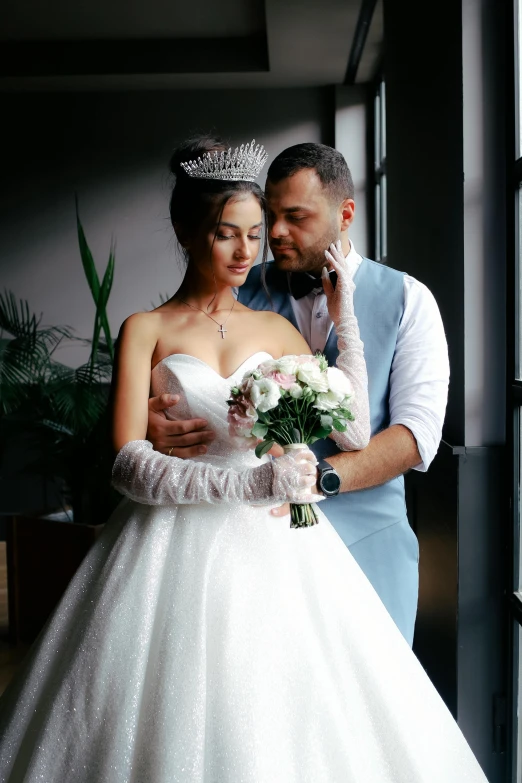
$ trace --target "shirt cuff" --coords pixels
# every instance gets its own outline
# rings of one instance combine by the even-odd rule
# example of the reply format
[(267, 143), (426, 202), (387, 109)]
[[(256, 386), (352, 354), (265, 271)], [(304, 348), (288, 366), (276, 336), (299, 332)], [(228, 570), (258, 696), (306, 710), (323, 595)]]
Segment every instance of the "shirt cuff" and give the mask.
[(426, 473), (438, 450), (441, 438), (441, 432), (437, 438), (431, 430), (421, 421), (416, 418), (405, 416), (395, 418), (390, 421), (390, 426), (399, 424), (404, 426), (411, 431), (416, 441), (417, 447), (422, 461), (411, 469)]

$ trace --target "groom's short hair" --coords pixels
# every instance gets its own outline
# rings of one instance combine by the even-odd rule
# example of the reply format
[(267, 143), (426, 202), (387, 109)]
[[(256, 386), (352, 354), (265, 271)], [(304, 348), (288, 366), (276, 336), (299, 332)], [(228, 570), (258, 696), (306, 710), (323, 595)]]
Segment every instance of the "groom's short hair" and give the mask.
[(340, 202), (347, 198), (354, 199), (354, 186), (350, 170), (342, 154), (337, 150), (327, 145), (315, 143), (302, 143), (290, 147), (282, 151), (272, 162), (267, 173), (267, 178), (271, 183), (276, 183), (295, 174), (302, 169), (310, 168), (315, 170), (324, 188), (335, 202)]

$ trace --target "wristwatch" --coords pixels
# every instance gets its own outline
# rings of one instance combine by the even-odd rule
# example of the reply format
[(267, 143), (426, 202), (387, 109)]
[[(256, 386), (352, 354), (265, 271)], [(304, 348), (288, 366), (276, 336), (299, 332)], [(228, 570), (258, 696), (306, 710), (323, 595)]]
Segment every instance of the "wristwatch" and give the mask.
[(339, 494), (341, 483), (340, 477), (334, 468), (326, 461), (322, 459), (319, 459), (316, 467), (317, 469), (317, 485), (319, 489), (325, 497), (332, 497)]

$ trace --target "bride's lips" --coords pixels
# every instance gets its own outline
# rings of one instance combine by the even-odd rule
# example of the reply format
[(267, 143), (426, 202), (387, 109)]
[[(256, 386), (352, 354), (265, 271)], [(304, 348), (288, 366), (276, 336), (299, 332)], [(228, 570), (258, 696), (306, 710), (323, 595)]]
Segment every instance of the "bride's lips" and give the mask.
[(251, 266), (249, 264), (245, 264), (243, 265), (239, 265), (229, 266), (228, 269), (232, 272), (237, 274), (241, 274), (248, 270)]

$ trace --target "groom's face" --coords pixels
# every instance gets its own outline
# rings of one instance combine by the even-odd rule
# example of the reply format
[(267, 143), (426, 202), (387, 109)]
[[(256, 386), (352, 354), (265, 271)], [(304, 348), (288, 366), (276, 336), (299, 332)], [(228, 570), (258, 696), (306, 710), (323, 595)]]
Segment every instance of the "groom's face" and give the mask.
[(325, 264), (324, 252), (331, 243), (340, 239), (342, 214), (338, 206), (333, 204), (314, 169), (307, 168), (300, 170), (291, 176), (274, 183), (268, 180), (265, 191), (268, 209), (269, 243), (277, 266), (283, 270), (319, 273)]

